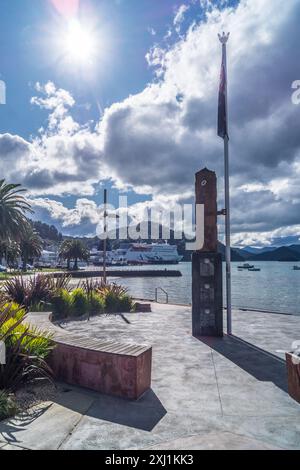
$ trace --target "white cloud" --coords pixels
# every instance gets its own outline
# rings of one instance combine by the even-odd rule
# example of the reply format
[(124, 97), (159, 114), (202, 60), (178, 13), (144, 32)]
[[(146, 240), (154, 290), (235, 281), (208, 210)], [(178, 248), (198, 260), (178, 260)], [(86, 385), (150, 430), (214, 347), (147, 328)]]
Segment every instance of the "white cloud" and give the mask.
[(64, 194), (91, 195), (95, 192), (95, 184), (108, 175), (102, 156), (100, 137), (93, 126), (89, 123), (81, 125), (74, 120), (70, 112), (76, 105), (75, 101), (71, 94), (65, 90), (57, 88), (51, 81), (43, 85), (37, 83), (36, 90), (39, 94), (31, 99), (31, 103), (49, 111), (47, 125), (40, 129), (39, 135), (35, 137), (30, 141), (26, 141), (20, 137), (6, 134), (0, 136), (1, 172), (7, 180), (15, 180), (18, 173), (18, 181), (27, 187), (33, 195), (53, 194), (58, 195)]
[[(131, 186), (139, 193), (152, 194), (155, 202), (161, 197), (174, 198), (193, 190), (194, 172), (205, 165), (216, 171), (219, 178), (220, 200), (222, 196), (223, 159), (222, 141), (216, 136), (217, 100), (221, 53), (217, 35), (221, 30), (232, 31), (228, 47), (231, 171), (233, 227), (237, 239), (241, 233), (248, 241), (252, 235), (267, 240), (293, 226), (298, 231), (300, 159), (299, 108), (291, 103), (291, 83), (300, 76), (298, 58), (298, 34), (300, 15), (299, 0), (242, 0), (237, 8), (216, 9), (215, 2), (201, 0), (202, 7), (206, 8), (205, 20), (198, 24), (194, 23), (172, 47), (155, 46), (146, 57), (155, 72), (155, 80), (141, 92), (107, 108), (96, 127), (91, 124), (81, 125), (72, 118), (72, 110), (77, 106), (74, 99), (67, 91), (59, 89), (52, 83), (37, 86), (37, 95), (31, 102), (49, 111), (48, 124), (32, 142), (7, 134), (0, 137), (0, 156), (3, 163), (2, 173), (11, 179), (16, 173), (35, 195), (74, 193), (83, 196), (92, 195), (99, 179), (109, 177), (120, 190)], [(182, 10), (176, 21), (178, 25), (186, 12)]]
[(64, 206), (62, 202), (59, 202), (49, 198), (35, 198), (30, 200), (35, 213), (35, 219), (43, 220), (50, 224), (55, 222), (57, 228), (67, 235), (77, 235), (84, 234), (92, 236), (95, 236), (96, 232), (96, 227), (101, 217), (102, 212), (95, 202), (89, 199), (83, 198), (77, 199), (74, 207), (70, 209)]
[(185, 14), (189, 9), (190, 8), (189, 5), (183, 4), (181, 5), (180, 5), (176, 12), (173, 22), (174, 25), (177, 32), (178, 32), (179, 34), (181, 25), (184, 20), (185, 16)]

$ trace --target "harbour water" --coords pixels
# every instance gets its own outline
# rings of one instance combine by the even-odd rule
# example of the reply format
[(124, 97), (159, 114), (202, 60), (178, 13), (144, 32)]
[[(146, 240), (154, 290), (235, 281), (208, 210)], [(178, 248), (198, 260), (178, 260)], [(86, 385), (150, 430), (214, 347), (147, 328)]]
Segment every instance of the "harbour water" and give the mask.
[[(254, 265), (262, 269), (259, 272), (239, 271), (238, 268), (239, 263), (232, 263), (232, 294), (233, 306), (237, 308), (247, 308), (300, 315), (300, 271), (293, 271), (293, 263), (275, 262), (256, 262)], [(185, 262), (175, 266), (163, 265), (165, 266), (150, 266), (154, 269), (177, 269), (181, 271), (183, 277), (175, 278), (121, 278), (118, 282), (128, 288), (129, 292), (136, 297), (154, 299), (156, 287), (160, 287), (168, 293), (170, 302), (187, 304), (191, 303), (191, 262)], [(165, 294), (159, 291), (159, 299), (165, 302)], [(150, 267), (142, 266), (138, 269), (147, 269)], [(225, 274), (225, 265), (223, 271)]]

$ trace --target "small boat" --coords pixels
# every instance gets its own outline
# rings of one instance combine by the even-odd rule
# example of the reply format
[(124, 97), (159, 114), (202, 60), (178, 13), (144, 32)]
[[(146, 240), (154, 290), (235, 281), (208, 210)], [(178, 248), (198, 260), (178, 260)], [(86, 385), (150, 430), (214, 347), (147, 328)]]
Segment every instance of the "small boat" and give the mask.
[(254, 268), (249, 268), (248, 271), (253, 272), (259, 272), (262, 270), (260, 268), (252, 267)]
[(253, 269), (254, 267), (254, 265), (250, 265), (249, 263), (244, 263), (243, 265), (239, 266), (238, 267), (239, 270), (245, 269), (250, 270), (248, 269)]
[(297, 265), (293, 266), (293, 270), (296, 271), (300, 271), (300, 266), (295, 266)]

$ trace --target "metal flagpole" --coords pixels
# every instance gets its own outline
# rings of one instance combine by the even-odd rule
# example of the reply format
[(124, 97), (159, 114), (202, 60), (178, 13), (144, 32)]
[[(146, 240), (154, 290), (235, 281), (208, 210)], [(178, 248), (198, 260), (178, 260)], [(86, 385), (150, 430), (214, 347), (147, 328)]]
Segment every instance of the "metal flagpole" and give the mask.
[(107, 189), (105, 189), (104, 192), (104, 235), (105, 237), (103, 243), (103, 280), (106, 285), (107, 279), (107, 274), (106, 270), (107, 262)]
[(227, 314), (227, 334), (232, 335), (232, 315), (231, 292), (231, 239), (230, 216), (230, 205), (229, 172), (229, 148), (228, 125), (228, 111), (227, 88), (227, 51), (226, 46), (229, 36), (229, 32), (226, 36), (224, 32), (223, 35), (219, 35), (219, 39), (222, 44), (222, 48), (226, 80), (225, 81), (225, 105), (226, 127), (226, 133), (224, 137), (224, 171), (225, 193), (225, 227), (226, 249), (225, 253), (226, 263), (226, 292)]

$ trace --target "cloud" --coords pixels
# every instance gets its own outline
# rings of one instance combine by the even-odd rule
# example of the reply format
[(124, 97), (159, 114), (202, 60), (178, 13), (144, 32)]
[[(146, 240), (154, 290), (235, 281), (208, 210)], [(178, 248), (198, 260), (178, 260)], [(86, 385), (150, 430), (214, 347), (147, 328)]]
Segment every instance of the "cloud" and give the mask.
[(77, 199), (74, 208), (69, 209), (61, 202), (48, 198), (35, 198), (30, 201), (35, 212), (34, 217), (37, 220), (42, 220), (50, 224), (54, 223), (59, 230), (65, 234), (75, 236), (86, 235), (95, 236), (96, 232), (96, 227), (101, 216), (101, 211), (95, 202), (89, 199), (83, 198)]
[(107, 168), (102, 160), (101, 143), (99, 136), (92, 124), (88, 123), (82, 125), (75, 121), (70, 113), (76, 105), (74, 98), (68, 91), (56, 87), (51, 81), (43, 85), (37, 83), (35, 88), (38, 94), (31, 99), (31, 104), (47, 110), (49, 113), (46, 126), (41, 128), (38, 135), (27, 141), (20, 137), (9, 134), (0, 135), (0, 168), (1, 172), (7, 180), (15, 180), (17, 173), (19, 182), (29, 189), (32, 195), (40, 195), (47, 194), (60, 195), (64, 194), (91, 195), (96, 191), (94, 185), (107, 176)]
[[(299, 107), (291, 103), (291, 83), (300, 77), (300, 67), (298, 57), (298, 32), (300, 16), (300, 4), (298, 0), (241, 0), (236, 8), (231, 7), (229, 2), (221, 2), (221, 9), (217, 8), (217, 2), (200, 0), (205, 13), (200, 22), (193, 22), (186, 32), (172, 45), (164, 46), (165, 42), (151, 48), (146, 58), (155, 78), (143, 91), (105, 109), (99, 123), (78, 124), (71, 115), (77, 104), (70, 93), (57, 87), (51, 82), (45, 85), (37, 84), (37, 96), (32, 99), (32, 104), (47, 110), (49, 114), (47, 124), (30, 143), (20, 137), (7, 134), (0, 136), (1, 173), (11, 178), (16, 174), (34, 195), (71, 193), (83, 197), (92, 196), (99, 181), (109, 177), (118, 189), (132, 187), (138, 193), (151, 194), (156, 202), (161, 197), (172, 200), (193, 192), (194, 174), (199, 168), (206, 166), (216, 171), (219, 178), (219, 206), (223, 204), (222, 198), (223, 152), (222, 141), (216, 136), (217, 102), (221, 54), (217, 33), (223, 30), (231, 32), (228, 51), (230, 138), (230, 163), (234, 241), (255, 239), (272, 240), (280, 234), (293, 232), (300, 235), (298, 217), (299, 211), (300, 145), (299, 122)], [(175, 15), (174, 26), (179, 25), (186, 11), (186, 4), (180, 6)], [(58, 212), (48, 212), (55, 218)], [(71, 216), (66, 212), (64, 220)]]
[(154, 28), (150, 27), (148, 27), (147, 30), (151, 36), (156, 36), (156, 30)]
[[(103, 141), (104, 158), (110, 158), (110, 165), (120, 180), (136, 187), (147, 187), (152, 194), (176, 195), (192, 187), (194, 171), (203, 165), (216, 170), (219, 177), (220, 205), (222, 197), (223, 153), (222, 142), (216, 136), (217, 98), (220, 63), (220, 46), (216, 34), (224, 29), (232, 32), (229, 44), (229, 91), (231, 151), (230, 163), (233, 201), (233, 228), (236, 233), (242, 230), (242, 220), (247, 231), (265, 230), (271, 240), (276, 235), (276, 231), (288, 224), (298, 230), (297, 220), (299, 208), (294, 202), (299, 196), (300, 135), (298, 131), (299, 108), (291, 103), (291, 84), (300, 74), (300, 68), (297, 60), (298, 28), (300, 16), (300, 3), (294, 0), (284, 4), (278, 0), (241, 1), (236, 9), (226, 8), (221, 11), (209, 5), (205, 21), (190, 28), (184, 37), (170, 48), (154, 47), (147, 56), (148, 63), (155, 68), (157, 82), (147, 86), (143, 92), (114, 105), (105, 112), (99, 128)], [(262, 194), (252, 190), (250, 185), (262, 185)], [(241, 189), (246, 183), (250, 189), (245, 195)], [(266, 190), (268, 197), (261, 198)]]
[(177, 32), (180, 33), (180, 29), (181, 25), (184, 20), (185, 16), (185, 14), (189, 9), (190, 8), (189, 5), (183, 4), (181, 5), (180, 5), (176, 12), (173, 22), (174, 25)]

